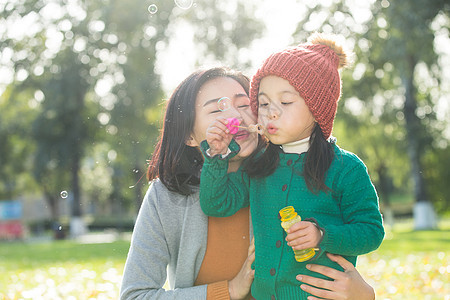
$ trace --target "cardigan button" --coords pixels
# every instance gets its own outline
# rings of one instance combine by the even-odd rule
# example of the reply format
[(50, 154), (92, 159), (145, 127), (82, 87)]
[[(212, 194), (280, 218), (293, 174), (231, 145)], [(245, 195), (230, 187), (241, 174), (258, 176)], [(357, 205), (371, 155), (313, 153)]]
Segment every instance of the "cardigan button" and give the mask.
[(287, 187), (287, 184), (284, 184), (282, 187), (282, 191), (286, 191)]
[(279, 248), (281, 247), (281, 242), (279, 239), (276, 243), (276, 247)]
[(293, 162), (292, 159), (289, 159), (287, 162), (287, 166), (290, 166), (292, 163)]
[(275, 268), (271, 268), (270, 271), (270, 275), (274, 276), (276, 273), (276, 272)]

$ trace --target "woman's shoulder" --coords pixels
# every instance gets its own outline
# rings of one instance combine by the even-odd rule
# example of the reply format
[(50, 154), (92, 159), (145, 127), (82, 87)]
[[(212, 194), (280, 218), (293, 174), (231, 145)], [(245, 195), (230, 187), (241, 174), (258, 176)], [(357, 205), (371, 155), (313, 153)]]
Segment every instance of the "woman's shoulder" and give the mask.
[(149, 182), (149, 190), (151, 190), (157, 193), (164, 193), (162, 194), (172, 193), (167, 187), (160, 179), (161, 178), (156, 178)]
[(170, 210), (174, 212), (177, 211), (177, 208), (184, 208), (192, 206), (198, 204), (199, 200), (199, 190), (197, 186), (192, 188), (193, 193), (188, 195), (183, 195), (177, 192), (169, 190), (165, 184), (158, 178), (150, 182), (150, 184), (146, 194), (143, 200), (148, 202), (152, 205), (157, 207), (160, 209)]
[(169, 190), (162, 182), (159, 178), (157, 178), (149, 182), (149, 186), (146, 194), (145, 199), (149, 199), (150, 198), (155, 200), (164, 198), (168, 196), (171, 192)]

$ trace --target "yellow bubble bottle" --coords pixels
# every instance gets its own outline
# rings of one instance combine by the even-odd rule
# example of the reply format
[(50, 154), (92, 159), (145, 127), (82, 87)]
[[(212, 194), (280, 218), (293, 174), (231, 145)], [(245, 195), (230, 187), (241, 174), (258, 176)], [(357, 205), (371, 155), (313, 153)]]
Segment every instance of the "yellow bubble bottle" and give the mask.
[[(279, 213), (281, 220), (281, 225), (286, 232), (292, 225), (302, 220), (301, 219), (301, 218), (297, 213), (293, 207), (294, 206), (287, 206), (279, 211)], [(315, 254), (315, 250), (312, 248), (307, 248), (309, 249), (298, 250), (294, 250), (294, 253), (296, 261), (301, 262), (306, 261), (312, 258)]]

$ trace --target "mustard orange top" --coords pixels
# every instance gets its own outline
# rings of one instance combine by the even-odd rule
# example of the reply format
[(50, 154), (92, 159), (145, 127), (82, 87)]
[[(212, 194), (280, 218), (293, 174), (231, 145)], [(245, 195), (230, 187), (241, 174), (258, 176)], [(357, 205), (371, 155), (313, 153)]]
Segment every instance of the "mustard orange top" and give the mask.
[(194, 285), (199, 285), (208, 284), (207, 293), (207, 299), (229, 299), (228, 285), (228, 281), (234, 278), (238, 273), (247, 257), (248, 249), (250, 244), (249, 227), (249, 206), (240, 210), (232, 216), (223, 218), (213, 217), (208, 217), (208, 232), (206, 252), (198, 275)]

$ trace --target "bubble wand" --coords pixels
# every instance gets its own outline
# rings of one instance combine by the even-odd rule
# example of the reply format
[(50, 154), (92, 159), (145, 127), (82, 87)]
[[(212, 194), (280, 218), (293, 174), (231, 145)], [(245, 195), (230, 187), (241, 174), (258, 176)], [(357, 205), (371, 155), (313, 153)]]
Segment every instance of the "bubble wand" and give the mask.
[(240, 126), (240, 122), (238, 119), (234, 118), (229, 118), (227, 119), (227, 123), (226, 125), (232, 135), (238, 132), (239, 128), (247, 130), (250, 132), (256, 132), (260, 134), (263, 134), (264, 130), (263, 125), (259, 124), (252, 124), (248, 126)]
[[(259, 124), (252, 124), (247, 127), (245, 126), (240, 126), (240, 121), (236, 118), (229, 118), (227, 119), (227, 123), (226, 125), (229, 130), (231, 134), (235, 134), (238, 132), (239, 128), (247, 130), (250, 132), (257, 132), (257, 133), (262, 135), (264, 133), (264, 129), (263, 125)], [(222, 97), (218, 100), (217, 104), (220, 111), (226, 111), (232, 106), (232, 102), (230, 98), (226, 97)]]

